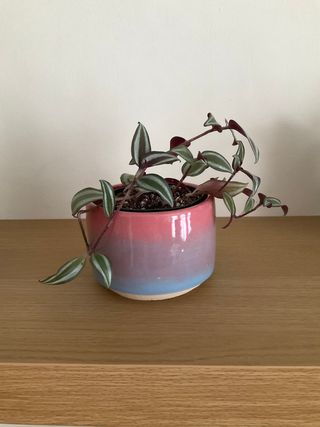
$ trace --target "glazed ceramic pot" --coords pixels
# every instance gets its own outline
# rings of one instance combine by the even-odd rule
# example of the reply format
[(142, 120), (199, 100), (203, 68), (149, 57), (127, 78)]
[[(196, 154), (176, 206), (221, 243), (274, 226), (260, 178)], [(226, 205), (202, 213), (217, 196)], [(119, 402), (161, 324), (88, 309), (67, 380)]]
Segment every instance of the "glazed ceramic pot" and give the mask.
[[(150, 212), (145, 211), (120, 211), (99, 243), (97, 251), (107, 256), (112, 263), (112, 281), (110, 289), (124, 297), (140, 300), (157, 300), (171, 298), (184, 294), (199, 286), (211, 276), (214, 270), (215, 252), (215, 213), (214, 200), (206, 196), (202, 201), (188, 208)], [(87, 214), (87, 229), (90, 242), (94, 242), (108, 221), (101, 207), (97, 206)], [(101, 278), (96, 274), (97, 280), (102, 283)]]

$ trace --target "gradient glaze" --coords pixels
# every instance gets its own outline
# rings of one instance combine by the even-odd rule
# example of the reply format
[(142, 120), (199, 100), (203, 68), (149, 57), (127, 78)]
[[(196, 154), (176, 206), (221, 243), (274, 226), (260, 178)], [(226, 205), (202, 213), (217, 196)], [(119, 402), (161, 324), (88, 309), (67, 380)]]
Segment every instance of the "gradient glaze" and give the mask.
[[(215, 215), (214, 202), (210, 197), (206, 200), (192, 207), (177, 210), (154, 212), (133, 212), (121, 211), (117, 213), (112, 224), (101, 240), (97, 251), (107, 256), (111, 261), (113, 273), (111, 289), (130, 298), (139, 299), (160, 299), (169, 298), (186, 292), (198, 286), (211, 276), (214, 270), (215, 250)], [(100, 233), (108, 220), (100, 206), (87, 213), (87, 225), (89, 241), (93, 242)]]

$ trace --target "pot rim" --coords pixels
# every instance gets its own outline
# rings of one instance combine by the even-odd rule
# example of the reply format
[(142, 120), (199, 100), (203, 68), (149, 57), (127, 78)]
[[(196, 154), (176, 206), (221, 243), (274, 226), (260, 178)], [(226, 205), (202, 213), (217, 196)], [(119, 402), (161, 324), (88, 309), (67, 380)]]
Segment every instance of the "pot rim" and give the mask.
[[(194, 204), (188, 207), (184, 207), (172, 209), (160, 210), (120, 210), (118, 215), (125, 215), (123, 216), (132, 215), (170, 215), (174, 215), (177, 211), (180, 215), (201, 206), (206, 203), (214, 203), (214, 199), (209, 195), (204, 194), (205, 198)], [(114, 184), (112, 188), (117, 189), (123, 187), (123, 184)], [(196, 184), (185, 184), (191, 187), (196, 188)], [(102, 206), (95, 205), (97, 209), (103, 209)], [(90, 211), (87, 213), (90, 214)]]

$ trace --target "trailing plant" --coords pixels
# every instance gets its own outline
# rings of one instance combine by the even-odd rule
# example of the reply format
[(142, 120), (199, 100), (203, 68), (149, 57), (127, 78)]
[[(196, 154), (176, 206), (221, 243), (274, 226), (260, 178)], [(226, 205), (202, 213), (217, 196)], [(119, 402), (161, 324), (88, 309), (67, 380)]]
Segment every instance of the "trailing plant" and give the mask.
[[(139, 122), (135, 131), (131, 145), (131, 160), (129, 164), (137, 167), (135, 174), (123, 173), (120, 178), (123, 187), (116, 191), (108, 181), (100, 180), (100, 188), (85, 188), (77, 192), (72, 199), (71, 206), (72, 214), (78, 221), (86, 247), (86, 255), (73, 258), (60, 267), (56, 273), (42, 280), (43, 283), (54, 285), (69, 282), (79, 275), (89, 257), (92, 267), (102, 276), (105, 287), (110, 287), (112, 276), (112, 270), (110, 260), (98, 250), (100, 241), (116, 219), (120, 211), (133, 209), (146, 210), (150, 208), (158, 210), (167, 209), (176, 209), (199, 202), (206, 194), (214, 198), (222, 199), (230, 214), (230, 218), (224, 228), (228, 227), (232, 221), (248, 215), (262, 207), (271, 208), (281, 208), (285, 216), (289, 209), (277, 198), (258, 192), (262, 180), (243, 167), (246, 151), (245, 141), (253, 154), (255, 164), (259, 159), (259, 150), (253, 141), (242, 127), (234, 120), (226, 120), (224, 125), (219, 124), (212, 114), (208, 113), (204, 126), (209, 129), (189, 139), (178, 136), (174, 136), (170, 141), (170, 149), (166, 151), (156, 151), (152, 150), (148, 133), (145, 127)], [(209, 150), (199, 151), (195, 157), (189, 147), (199, 139), (211, 133), (221, 133), (226, 131), (230, 132), (235, 149), (231, 163), (219, 152)], [(108, 220), (104, 228), (95, 241), (89, 243), (82, 219), (84, 213), (101, 206)], [(183, 161), (180, 180), (165, 178), (152, 172), (153, 167), (164, 164), (171, 164)], [(208, 169), (228, 174), (227, 178), (212, 178), (192, 188), (184, 183), (186, 178), (198, 176)], [(240, 194), (244, 194), (246, 198), (244, 209), (238, 214), (234, 198)], [(239, 174), (245, 175), (250, 184), (233, 180)]]

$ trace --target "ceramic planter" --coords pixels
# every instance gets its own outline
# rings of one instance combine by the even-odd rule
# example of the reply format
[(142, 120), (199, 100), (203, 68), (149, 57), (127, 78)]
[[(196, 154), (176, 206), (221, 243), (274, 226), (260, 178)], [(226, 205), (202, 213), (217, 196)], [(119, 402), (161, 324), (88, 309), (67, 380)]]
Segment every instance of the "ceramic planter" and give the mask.
[[(121, 295), (132, 299), (143, 300), (157, 300), (171, 298), (184, 294), (197, 287), (210, 277), (214, 270), (215, 252), (215, 213), (214, 200), (208, 198), (190, 207), (181, 209), (152, 212), (140, 212), (120, 211), (110, 227), (101, 240), (97, 251), (107, 256), (111, 260), (113, 274), (112, 279), (111, 290)], [(87, 213), (87, 228), (90, 242), (94, 241), (108, 221), (101, 207), (97, 207)], [(97, 275), (97, 281), (102, 282)]]

